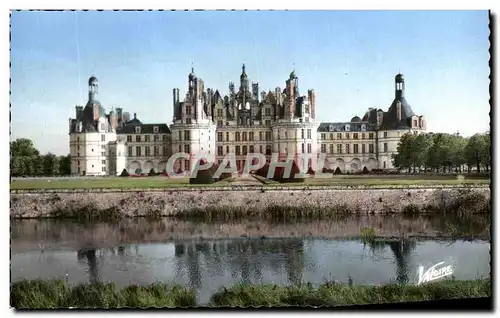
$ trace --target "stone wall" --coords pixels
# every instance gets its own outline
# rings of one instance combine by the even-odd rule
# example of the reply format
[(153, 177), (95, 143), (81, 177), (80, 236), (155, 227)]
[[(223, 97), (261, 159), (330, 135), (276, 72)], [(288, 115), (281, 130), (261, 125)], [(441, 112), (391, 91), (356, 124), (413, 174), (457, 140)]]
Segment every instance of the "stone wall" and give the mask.
[(488, 185), (469, 187), (446, 186), (432, 187), (413, 186), (371, 187), (317, 187), (303, 188), (297, 187), (265, 188), (253, 187), (227, 188), (182, 189), (115, 190), (111, 189), (87, 190), (11, 191), (10, 216), (14, 218), (36, 218), (51, 217), (56, 211), (82, 209), (90, 207), (100, 210), (109, 209), (117, 209), (121, 215), (129, 217), (150, 215), (153, 210), (156, 215), (171, 216), (186, 211), (213, 208), (237, 208), (253, 211), (263, 210), (271, 206), (291, 206), (307, 208), (345, 206), (360, 214), (372, 214), (402, 211), (408, 205), (423, 207), (428, 205), (445, 206), (454, 202), (468, 193), (476, 193), (490, 200), (490, 190)]

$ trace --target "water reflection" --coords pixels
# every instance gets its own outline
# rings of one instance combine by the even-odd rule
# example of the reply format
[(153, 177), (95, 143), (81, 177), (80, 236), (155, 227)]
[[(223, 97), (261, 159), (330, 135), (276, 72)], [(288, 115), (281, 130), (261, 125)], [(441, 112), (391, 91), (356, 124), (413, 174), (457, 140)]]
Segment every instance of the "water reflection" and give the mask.
[(351, 276), (355, 283), (368, 284), (377, 284), (395, 281), (402, 283), (411, 283), (416, 273), (417, 266), (421, 264), (433, 264), (444, 259), (448, 260), (453, 259), (459, 265), (454, 275), (459, 279), (471, 279), (489, 275), (489, 243), (484, 241), (470, 242), (461, 241), (449, 242), (403, 240), (376, 241), (366, 246), (359, 240), (320, 240), (293, 238), (291, 239), (246, 239), (187, 242), (176, 241), (172, 243), (123, 245), (106, 249), (89, 249), (74, 251), (45, 251), (46, 257), (37, 262), (33, 262), (34, 257), (39, 258), (39, 252), (34, 251), (12, 255), (11, 266), (12, 280), (43, 278), (63, 278), (61, 273), (69, 272), (69, 282), (77, 283), (101, 281), (113, 281), (119, 288), (131, 283), (148, 284), (157, 281), (182, 284), (196, 289), (201, 300), (206, 301), (221, 286), (227, 287), (241, 282), (254, 284), (271, 283), (286, 285), (307, 282), (318, 284), (330, 279), (346, 282)]

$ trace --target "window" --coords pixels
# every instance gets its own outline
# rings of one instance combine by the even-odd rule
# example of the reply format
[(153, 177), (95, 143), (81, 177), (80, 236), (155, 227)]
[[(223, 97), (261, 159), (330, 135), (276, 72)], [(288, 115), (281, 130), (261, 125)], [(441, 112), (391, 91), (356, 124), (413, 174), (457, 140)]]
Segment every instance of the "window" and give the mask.
[(365, 144), (362, 144), (362, 152), (364, 155), (365, 151), (366, 153)]
[(101, 156), (104, 157), (106, 156), (106, 153), (105, 152), (101, 152)]
[(230, 137), (229, 132), (226, 132), (226, 141), (229, 141), (230, 139)]
[(240, 146), (235, 146), (235, 153), (236, 155), (240, 155)]
[(77, 165), (80, 166), (80, 161), (77, 161)]
[(191, 118), (187, 118), (186, 120), (186, 124), (191, 124), (192, 123)]
[(383, 168), (386, 169), (386, 161), (383, 161)]
[(222, 109), (217, 109), (217, 115), (218, 117), (222, 117), (223, 115)]
[(289, 132), (285, 131), (285, 140), (289, 139), (288, 138), (288, 133)]
[(359, 150), (359, 146), (358, 144), (354, 144), (353, 147), (353, 152), (354, 154), (358, 154)]
[(159, 156), (159, 150), (158, 146), (154, 146), (153, 151), (154, 149), (154, 154), (155, 158), (157, 156)]
[(387, 132), (384, 132), (384, 138), (387, 138)]
[(384, 152), (387, 152), (388, 150), (388, 144), (386, 143), (384, 143)]
[(78, 173), (80, 173), (80, 167), (78, 167), (77, 170)]
[(80, 157), (80, 155), (81, 154), (77, 153), (77, 157)]
[(350, 145), (348, 144), (346, 144), (345, 147), (346, 154), (350, 154)]
[(190, 169), (190, 162), (189, 160), (185, 160), (184, 162), (185, 164), (183, 165), (185, 165), (184, 169), (185, 171), (189, 171)]
[(369, 153), (374, 153), (374, 144), (369, 144), (368, 150), (369, 148)]
[(366, 137), (365, 133), (362, 133), (362, 139), (365, 139)]
[(307, 139), (311, 139), (311, 129), (308, 129), (307, 132)]
[(105, 123), (101, 123), (100, 128), (102, 131), (106, 130), (106, 126)]
[(242, 139), (243, 141), (247, 141), (247, 132), (243, 132), (242, 135)]
[(227, 145), (226, 148), (226, 153), (229, 153), (230, 151), (230, 146)]
[(223, 125), (223, 121), (221, 120), (217, 120), (217, 126), (222, 126)]
[(329, 139), (332, 140), (334, 139), (334, 134), (332, 133), (329, 134)]
[(267, 107), (265, 109), (265, 116), (271, 116), (271, 109)]
[(223, 154), (223, 148), (222, 146), (218, 146), (217, 153), (218, 156), (222, 156)]
[(186, 106), (186, 110), (185, 108), (186, 112), (186, 115), (191, 115), (191, 106), (187, 105)]
[(154, 126), (153, 128), (153, 132), (156, 134), (157, 134), (159, 129), (158, 130), (158, 126)]
[(77, 142), (81, 141), (80, 140), (79, 136), (78, 138), (77, 136)]
[(94, 150), (92, 147), (91, 151), (93, 152)]
[(351, 139), (350, 138), (350, 137), (349, 133), (346, 133), (345, 135), (347, 140)]
[(184, 139), (188, 141), (190, 140), (190, 132), (189, 130), (185, 130), (184, 133)]
[(101, 162), (104, 166), (106, 164), (106, 160), (102, 160)]
[(259, 147), (259, 153), (263, 153), (263, 147), (261, 144)]
[(141, 127), (140, 126), (136, 126), (135, 129), (136, 134), (140, 134), (141, 132)]
[(277, 140), (280, 140), (280, 132), (281, 131), (277, 130)]
[(374, 135), (371, 131), (369, 134), (369, 139), (374, 139)]
[(105, 145), (101, 145), (101, 149), (104, 150), (105, 150), (106, 146), (105, 148)]
[(337, 152), (338, 154), (342, 154), (342, 145), (341, 144), (337, 144)]
[(101, 135), (101, 142), (105, 142), (106, 141), (106, 137), (103, 133), (103, 135)]
[(259, 131), (259, 140), (262, 141), (263, 139), (262, 135), (262, 131)]
[(414, 127), (418, 127), (418, 122), (415, 118), (414, 123)]
[(245, 145), (243, 146), (242, 147), (242, 153), (243, 155), (247, 155), (247, 146)]
[(163, 156), (168, 156), (168, 147), (167, 146), (163, 146)]
[(240, 141), (240, 132), (236, 132), (235, 135), (235, 141)]
[(305, 145), (303, 142), (301, 145), (301, 152), (304, 153), (305, 153)]
[(271, 141), (272, 139), (272, 132), (270, 131), (266, 131), (265, 134), (265, 140), (267, 141)]
[(167, 141), (167, 135), (165, 134), (162, 135), (162, 140), (165, 141)]
[(327, 134), (323, 133), (321, 135), (321, 140), (325, 140), (326, 139), (326, 135)]
[(304, 139), (305, 138), (304, 129), (301, 129), (301, 139)]
[(358, 133), (353, 133), (353, 139), (357, 140), (358, 138)]
[(136, 142), (141, 142), (141, 136), (140, 135), (136, 135)]
[(141, 156), (141, 148), (142, 147), (138, 146), (136, 148), (136, 156), (139, 157)]
[(216, 140), (220, 141), (223, 141), (223, 133), (222, 132), (218, 132), (217, 137), (218, 135), (218, 139)]
[(128, 148), (128, 156), (130, 157), (134, 156), (133, 155), (132, 147), (130, 145)]
[(182, 152), (182, 145), (179, 145), (178, 150), (179, 153)]
[(341, 133), (337, 133), (337, 139), (341, 140), (342, 138), (342, 134)]
[(254, 153), (254, 147), (255, 146), (251, 145), (249, 147), (249, 153)]
[(106, 172), (106, 168), (104, 165), (102, 168), (102, 172)]
[(312, 152), (312, 146), (309, 142), (307, 145), (307, 152), (310, 153)]
[(265, 124), (266, 126), (270, 126), (271, 124), (271, 120), (265, 120)]
[(81, 149), (80, 148), (79, 144), (77, 147), (77, 150)]
[(154, 142), (158, 142), (159, 140), (159, 135), (154, 135)]
[(271, 145), (266, 145), (266, 155), (271, 155), (272, 153), (272, 149)]
[(321, 144), (321, 153), (326, 153), (326, 144)]
[(254, 132), (249, 132), (249, 141), (254, 141)]
[(184, 152), (189, 154), (190, 152), (190, 145), (184, 145)]
[(329, 146), (329, 150), (330, 154), (333, 154), (334, 152), (334, 144), (330, 144)]

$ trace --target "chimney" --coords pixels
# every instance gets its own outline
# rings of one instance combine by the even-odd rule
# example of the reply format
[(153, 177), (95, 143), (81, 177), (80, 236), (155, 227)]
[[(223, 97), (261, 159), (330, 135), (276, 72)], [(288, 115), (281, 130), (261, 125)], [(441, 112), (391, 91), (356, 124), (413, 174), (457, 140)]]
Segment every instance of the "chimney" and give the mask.
[(76, 106), (75, 109), (76, 115), (76, 119), (78, 119), (81, 115), (83, 112), (83, 106)]
[(134, 115), (133, 119), (137, 119), (137, 113), (134, 112)]
[(93, 107), (93, 120), (96, 121), (97, 121), (100, 115), (99, 112), (99, 106), (98, 104), (94, 104)]
[(290, 79), (287, 82), (287, 90), (289, 101), (288, 110), (290, 119), (293, 119), (295, 112), (295, 84), (294, 80)]
[(310, 105), (310, 118), (314, 119), (315, 117), (315, 91), (312, 89), (311, 88), (308, 92)]
[(402, 106), (400, 101), (398, 101), (396, 105), (396, 114), (398, 122), (400, 122), (402, 119)]
[(116, 112), (115, 111), (111, 111), (110, 116), (110, 123), (113, 130), (117, 130), (116, 129), (118, 125), (118, 117)]
[(130, 121), (130, 113), (128, 112), (124, 112), (122, 116), (122, 120), (125, 124), (126, 123)]

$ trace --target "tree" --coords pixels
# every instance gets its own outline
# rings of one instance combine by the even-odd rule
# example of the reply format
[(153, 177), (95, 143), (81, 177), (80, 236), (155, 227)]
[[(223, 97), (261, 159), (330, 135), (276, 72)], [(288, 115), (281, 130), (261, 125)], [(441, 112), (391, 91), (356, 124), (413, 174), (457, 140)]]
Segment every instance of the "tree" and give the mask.
[(66, 175), (70, 175), (71, 173), (71, 159), (69, 155), (65, 156), (60, 156), (59, 159), (59, 174), (64, 176)]
[(54, 155), (55, 154), (49, 153), (41, 157), (43, 164), (43, 172), (42, 174), (46, 176), (50, 176), (59, 175), (59, 158)]
[(475, 165), (477, 169), (477, 172), (480, 172), (481, 164), (484, 160), (481, 156), (484, 156), (484, 150), (486, 146), (484, 144), (486, 139), (479, 134), (476, 134), (469, 138), (469, 139), (465, 149), (465, 158), (467, 163), (469, 167), (469, 172), (471, 169), (471, 167)]
[(27, 156), (25, 157), (39, 156), (39, 151), (35, 148), (33, 143), (30, 139), (20, 138), (10, 143), (10, 147), (11, 157)]

